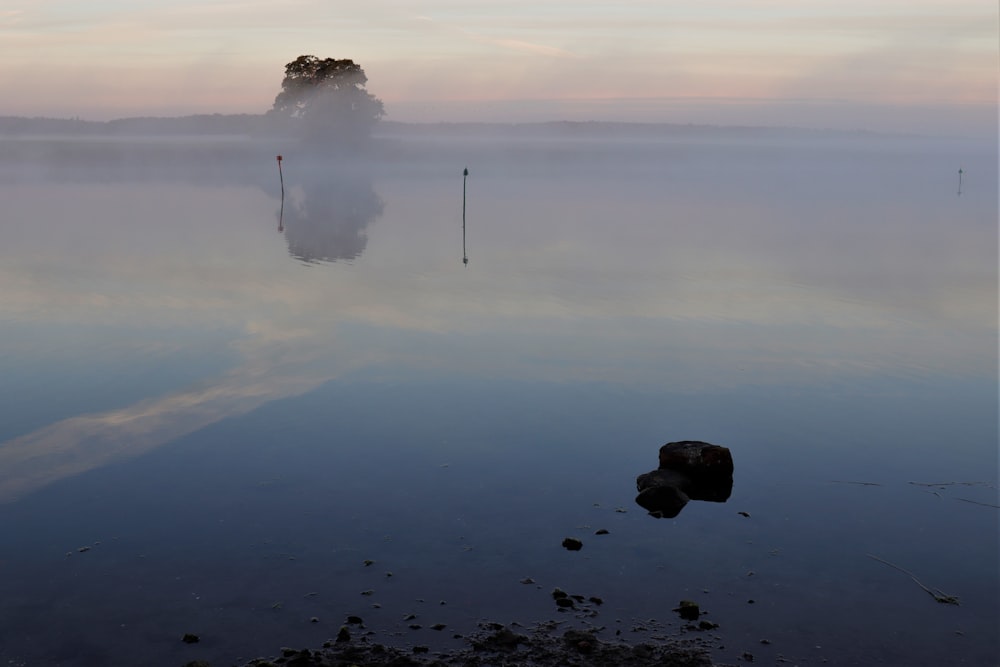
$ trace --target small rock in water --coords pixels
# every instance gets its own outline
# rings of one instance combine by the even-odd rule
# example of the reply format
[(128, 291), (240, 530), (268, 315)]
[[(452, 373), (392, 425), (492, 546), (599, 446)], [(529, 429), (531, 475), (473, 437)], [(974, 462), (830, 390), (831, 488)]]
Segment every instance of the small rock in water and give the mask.
[(578, 551), (582, 549), (583, 544), (580, 540), (575, 538), (567, 537), (562, 541), (562, 546), (568, 550), (573, 551)]
[(610, 532), (606, 529), (598, 529), (595, 533), (595, 535), (606, 535)]
[(690, 500), (725, 502), (732, 493), (733, 464), (731, 451), (727, 448), (700, 441), (669, 442), (659, 449), (659, 469), (637, 476), (636, 483), (639, 494), (635, 501), (656, 518), (675, 518)]
[(699, 604), (689, 600), (680, 600), (679, 607), (674, 609), (684, 620), (697, 620), (701, 614)]
[(350, 633), (346, 626), (342, 626), (339, 630), (336, 639), (336, 643), (342, 643), (349, 642), (351, 638)]
[(197, 643), (201, 640), (198, 635), (190, 633), (185, 633), (182, 637), (182, 642), (191, 644), (193, 643)]

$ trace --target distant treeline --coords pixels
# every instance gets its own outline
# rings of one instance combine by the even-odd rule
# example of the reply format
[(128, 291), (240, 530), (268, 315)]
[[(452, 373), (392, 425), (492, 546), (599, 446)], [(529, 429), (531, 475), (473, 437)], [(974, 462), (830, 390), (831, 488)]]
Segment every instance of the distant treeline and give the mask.
[(106, 121), (90, 121), (78, 119), (60, 119), (56, 118), (0, 116), (0, 135), (41, 135), (60, 134), (83, 135), (193, 135), (202, 134), (225, 135), (251, 135), (266, 132), (270, 124), (265, 116), (258, 114), (202, 114), (179, 117), (143, 117), (125, 118)]
[[(758, 137), (779, 134), (803, 134), (862, 135), (871, 133), (771, 127), (592, 121), (564, 121), (517, 123), (444, 122), (436, 123), (405, 123), (383, 120), (376, 126), (374, 134), (389, 137), (421, 136), (426, 137), (481, 137), (612, 138), (623, 139), (655, 136), (666, 137), (726, 136), (732, 138), (741, 136)], [(264, 114), (201, 114), (178, 117), (139, 117), (100, 121), (35, 117), (0, 116), (0, 136), (23, 135), (140, 136), (159, 135), (230, 135), (263, 136), (280, 134), (289, 128), (278, 119)]]
[(619, 121), (565, 121), (498, 123), (460, 122), (414, 123), (396, 123), (383, 121), (375, 132), (398, 136), (436, 136), (515, 137), (532, 138), (536, 137), (553, 138), (608, 138), (619, 139), (659, 137), (698, 137), (719, 136), (734, 137), (738, 136), (757, 137), (773, 135), (832, 133), (839, 134), (857, 134), (857, 132), (832, 131), (781, 127), (704, 125), (700, 124), (627, 122)]

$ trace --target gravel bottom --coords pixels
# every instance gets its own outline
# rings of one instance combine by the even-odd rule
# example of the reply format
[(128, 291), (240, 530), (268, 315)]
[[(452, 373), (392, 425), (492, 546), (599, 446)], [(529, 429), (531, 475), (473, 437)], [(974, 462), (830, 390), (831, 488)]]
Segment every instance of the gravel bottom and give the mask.
[[(433, 652), (421, 646), (404, 649), (379, 644), (366, 637), (354, 639), (342, 634), (337, 641), (328, 642), (320, 649), (283, 649), (281, 657), (253, 659), (243, 667), (368, 667), (376, 665), (386, 667), (434, 666), (445, 667), (585, 667), (610, 666), (649, 667), (714, 667), (707, 649), (698, 639), (632, 643), (600, 640), (593, 631), (577, 629), (560, 630), (558, 622), (548, 622), (526, 629), (492, 623), (483, 624), (477, 632), (464, 638), (464, 646), (453, 651)], [(207, 663), (193, 662), (184, 667), (209, 667)]]

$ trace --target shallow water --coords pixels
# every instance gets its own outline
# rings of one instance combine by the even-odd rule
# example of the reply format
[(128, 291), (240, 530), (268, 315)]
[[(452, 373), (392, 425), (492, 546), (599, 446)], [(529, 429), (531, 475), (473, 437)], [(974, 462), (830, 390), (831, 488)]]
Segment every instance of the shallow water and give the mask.
[[(228, 140), (5, 139), (0, 164), (4, 243), (0, 249), (0, 665), (231, 664), (291, 646), (318, 646), (356, 613), (386, 641), (444, 646), (480, 619), (526, 622), (559, 617), (548, 593), (555, 587), (605, 600), (592, 623), (624, 632), (651, 619), (679, 633), (678, 600), (696, 599), (719, 629), (703, 633), (720, 661), (736, 662), (747, 650), (761, 663), (910, 665), (995, 664), (998, 653), (997, 366), (997, 170), (995, 144), (908, 137), (719, 132), (654, 136), (390, 138), (372, 160), (333, 163), (289, 147)], [(734, 491), (727, 503), (691, 502), (676, 519), (655, 520), (634, 504), (634, 477), (655, 467), (660, 444), (688, 438), (729, 446), (735, 462)], [(924, 585), (960, 597), (961, 606), (939, 604), (908, 576), (868, 556), (906, 568)], [(559, 546), (566, 535), (584, 540), (579, 553)], [(464, 167), (468, 169), (464, 237), (462, 203)], [(283, 156), (284, 202), (274, 153)]]

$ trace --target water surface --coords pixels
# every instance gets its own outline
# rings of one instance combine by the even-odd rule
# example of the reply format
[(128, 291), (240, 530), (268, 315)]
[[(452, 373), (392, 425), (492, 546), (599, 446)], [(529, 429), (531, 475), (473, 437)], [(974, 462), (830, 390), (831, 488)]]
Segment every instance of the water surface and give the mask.
[[(483, 618), (505, 622), (561, 618), (548, 594), (554, 586), (605, 600), (593, 622), (609, 637), (652, 619), (680, 634), (679, 599), (696, 599), (719, 629), (704, 634), (719, 661), (735, 662), (747, 650), (760, 662), (911, 665), (994, 664), (997, 654), (997, 176), (995, 147), (971, 141), (892, 136), (720, 131), (649, 135), (388, 137), (370, 160), (334, 161), (248, 140), (10, 139), (3, 142), (0, 344), (0, 662), (13, 665), (180, 664), (197, 658), (227, 665), (292, 646), (318, 646), (356, 613), (386, 641), (443, 646)], [(660, 444), (688, 438), (729, 446), (736, 464), (733, 493), (727, 503), (691, 502), (675, 520), (656, 520), (634, 504), (634, 477), (655, 467)], [(906, 575), (868, 556), (898, 564), (926, 585), (959, 597), (961, 606), (939, 604)], [(408, 629), (411, 612), (424, 627), (446, 622), (447, 632)], [(274, 153), (282, 152), (286, 195), (282, 202)], [(470, 170), (463, 240), (462, 170)], [(567, 535), (584, 540), (580, 553), (560, 548)], [(186, 631), (201, 636), (198, 645), (179, 642)]]

